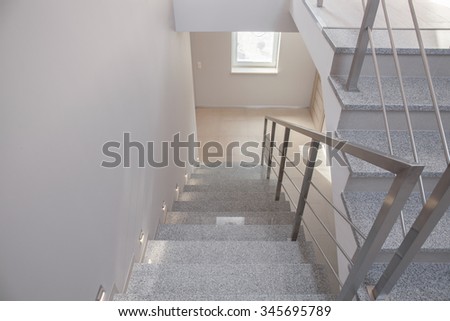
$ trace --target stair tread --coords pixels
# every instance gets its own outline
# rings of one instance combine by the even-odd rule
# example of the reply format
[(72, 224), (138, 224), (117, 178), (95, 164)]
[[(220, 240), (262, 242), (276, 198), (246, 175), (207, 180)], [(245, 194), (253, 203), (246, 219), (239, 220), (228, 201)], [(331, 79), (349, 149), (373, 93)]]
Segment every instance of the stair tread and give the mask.
[(318, 266), (307, 264), (226, 264), (222, 265), (212, 264), (135, 264), (129, 284), (127, 293), (150, 295), (154, 293), (171, 295), (178, 294), (189, 298), (193, 294), (209, 295), (250, 294), (264, 294), (268, 293), (289, 294), (308, 294), (327, 293), (328, 287), (321, 281), (323, 270)]
[[(332, 28), (324, 28), (323, 32), (326, 38), (332, 46), (336, 53), (347, 54), (354, 54), (360, 29)], [(450, 55), (450, 30), (421, 30), (422, 35), (426, 49), (428, 55)], [(393, 30), (395, 40), (398, 54), (403, 55), (420, 55), (417, 42), (417, 38), (414, 30)], [(392, 51), (387, 30), (374, 29), (373, 36), (377, 54), (392, 54)], [(436, 41), (437, 38), (447, 40), (445, 41)], [(371, 54), (371, 49), (368, 47), (367, 53)]]
[[(367, 235), (381, 206), (386, 194), (381, 192), (344, 192), (343, 197), (350, 217), (353, 222), (363, 233)], [(438, 224), (422, 247), (423, 250), (441, 250), (450, 248), (450, 208)], [(413, 193), (406, 204), (403, 211), (405, 219), (405, 224), (408, 231), (411, 226), (422, 208), (422, 203), (418, 193)], [(397, 249), (403, 239), (401, 226), (398, 221), (394, 226), (388, 238), (384, 244), (382, 249), (390, 250)], [(362, 239), (358, 237), (358, 240), (361, 246)]]
[[(447, 166), (443, 149), (440, 143), (440, 136), (438, 131), (414, 131), (417, 151), (420, 163), (425, 166), (422, 176), (429, 177), (438, 177), (443, 173)], [(389, 152), (386, 133), (384, 131), (372, 130), (339, 130), (338, 134), (342, 139), (371, 147), (387, 154)], [(399, 155), (403, 159), (414, 164), (414, 160), (408, 131), (402, 130), (393, 130), (391, 133), (394, 155)], [(357, 176), (391, 176), (393, 175), (382, 169), (350, 155), (347, 157), (352, 173)], [(450, 131), (446, 131), (446, 135), (447, 141), (450, 146)]]
[(272, 293), (268, 294), (248, 294), (244, 295), (238, 294), (212, 294), (208, 295), (194, 294), (190, 294), (189, 296), (185, 296), (177, 294), (155, 294), (149, 295), (135, 294), (129, 293), (131, 294), (119, 294), (114, 296), (114, 301), (331, 301), (335, 300), (335, 296), (328, 294), (276, 294)]
[(194, 211), (198, 212), (205, 211), (256, 211), (260, 212), (267, 211), (290, 211), (290, 203), (287, 201), (275, 201), (272, 199), (257, 199), (247, 198), (249, 199), (223, 200), (215, 200), (211, 202), (207, 200), (197, 201), (174, 201), (172, 208), (173, 211), (185, 211), (183, 212)]
[[(262, 192), (256, 191), (255, 192), (251, 191), (245, 192), (233, 190), (227, 191), (219, 191), (197, 192), (183, 192), (178, 196), (178, 201), (204, 201), (206, 200), (210, 202), (229, 200), (239, 201), (239, 200), (247, 198), (256, 199), (260, 201), (273, 200), (275, 199), (275, 193)], [(280, 193), (280, 200), (285, 200), (284, 193)]]
[[(407, 300), (422, 301), (438, 301), (442, 300), (446, 301), (450, 300), (450, 271), (450, 263), (411, 263), (387, 297), (386, 300), (403, 301)], [(375, 285), (386, 268), (386, 264), (374, 264), (368, 274), (365, 281), (365, 285)]]
[(311, 257), (307, 247), (311, 245), (305, 243), (285, 241), (274, 242), (260, 241), (224, 241), (220, 242), (200, 241), (149, 241), (148, 243), (144, 262), (158, 263), (191, 264), (195, 263), (212, 264), (217, 264), (282, 263), (305, 263), (310, 262)]
[(159, 226), (155, 240), (172, 240), (187, 241), (204, 240), (227, 241), (237, 240), (244, 241), (285, 241), (289, 239), (292, 231), (292, 225), (248, 225), (244, 226), (240, 225), (195, 225), (163, 224)]
[(286, 225), (293, 224), (295, 216), (295, 212), (259, 212), (255, 211), (251, 212), (207, 212), (168, 212), (165, 221), (166, 224), (201, 224), (224, 225)]
[[(359, 91), (355, 92), (345, 90), (347, 78), (343, 76), (330, 76), (330, 82), (344, 110), (375, 110), (382, 111), (381, 106), (376, 77), (362, 77), (359, 79), (358, 86)], [(426, 78), (410, 77), (404, 77), (404, 83), (405, 91), (408, 98), (409, 111), (434, 111)], [(404, 110), (398, 77), (382, 77), (382, 82), (386, 106), (387, 110)], [(450, 86), (450, 78), (440, 77), (434, 77), (433, 80), (439, 105), (441, 111), (450, 111), (450, 92), (448, 89)]]

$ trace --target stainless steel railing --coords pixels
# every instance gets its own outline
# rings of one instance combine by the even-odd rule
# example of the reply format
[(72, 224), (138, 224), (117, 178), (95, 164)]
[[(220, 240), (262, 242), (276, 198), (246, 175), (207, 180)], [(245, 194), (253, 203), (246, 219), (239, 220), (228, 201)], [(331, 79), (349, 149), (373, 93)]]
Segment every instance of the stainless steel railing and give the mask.
[[(264, 122), (264, 140), (262, 156), (262, 162), (266, 161), (268, 168), (268, 179), (272, 171), (276, 172), (273, 165), (278, 164), (278, 180), (276, 192), (276, 199), (280, 198), (280, 192), (283, 188), (296, 209), (295, 220), (291, 237), (294, 242), (297, 238), (302, 224), (316, 245), (340, 286), (338, 300), (351, 300), (355, 295), (368, 270), (375, 260), (400, 213), (416, 184), (423, 169), (421, 165), (407, 163), (392, 156), (384, 154), (366, 147), (330, 137), (318, 132), (275, 118), (266, 116)], [(333, 205), (333, 201), (329, 200), (312, 181), (319, 149), (322, 144), (338, 148), (343, 152), (382, 168), (396, 175), (387, 195), (370, 231), (366, 236), (347, 218), (345, 220), (354, 231), (362, 236), (364, 242), (358, 252), (353, 257), (327, 227), (318, 213), (313, 208), (308, 199), (310, 187), (314, 188), (342, 217), (347, 217)], [(297, 168), (303, 177), (301, 188), (295, 188), (300, 193), (296, 206), (292, 196), (288, 192), (283, 183), (284, 177), (288, 177), (295, 186), (293, 180), (286, 173), (286, 166), (289, 138), (291, 130), (311, 138), (311, 142), (306, 161), (306, 166), (303, 172)], [(303, 218), (306, 207), (313, 215), (326, 232), (349, 263), (350, 269), (348, 276), (342, 281), (337, 270), (333, 266), (316, 236)], [(284, 136), (281, 150), (277, 148), (275, 142), (275, 134), (277, 126), (284, 126)], [(279, 161), (274, 156), (274, 147), (281, 153)], [(272, 122), (270, 137), (267, 131), (269, 121)]]

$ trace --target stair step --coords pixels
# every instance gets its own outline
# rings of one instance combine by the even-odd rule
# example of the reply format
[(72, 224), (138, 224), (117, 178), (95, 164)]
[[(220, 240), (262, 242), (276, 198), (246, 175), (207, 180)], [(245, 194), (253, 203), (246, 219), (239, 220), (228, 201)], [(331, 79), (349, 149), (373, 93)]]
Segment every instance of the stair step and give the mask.
[[(426, 166), (422, 176), (429, 177), (439, 177), (447, 167), (443, 149), (440, 143), (440, 134), (436, 131), (414, 131), (416, 146), (420, 163)], [(345, 140), (367, 146), (387, 154), (389, 152), (386, 134), (384, 131), (346, 130), (338, 130), (338, 136)], [(391, 131), (391, 137), (395, 156), (398, 155), (404, 160), (414, 163), (414, 160), (408, 131)], [(384, 170), (352, 156), (347, 156), (352, 173), (356, 176), (379, 176), (383, 177), (392, 175)], [(450, 132), (446, 132), (448, 143), (450, 143)]]
[[(385, 300), (402, 301), (450, 301), (450, 264), (446, 263), (412, 263), (406, 270), (390, 293)], [(368, 274), (365, 281), (366, 285), (374, 286), (380, 278), (386, 267), (386, 264), (374, 264)]]
[[(354, 54), (360, 29), (324, 28), (323, 32), (327, 40), (332, 46), (336, 53)], [(426, 49), (427, 55), (450, 55), (450, 30), (421, 30), (422, 35)], [(418, 47), (417, 38), (415, 31), (403, 29), (401, 30), (393, 30), (393, 34), (396, 42), (397, 53), (400, 55), (420, 55), (420, 51)], [(372, 33), (377, 54), (384, 55), (391, 55), (392, 51), (388, 31), (386, 30), (374, 29)], [(370, 46), (367, 50), (367, 54), (371, 54)], [(444, 41), (436, 41), (436, 39), (441, 39)]]
[(191, 178), (188, 180), (187, 185), (214, 185), (218, 188), (231, 189), (236, 186), (242, 186), (244, 190), (248, 189), (250, 190), (256, 188), (261, 185), (266, 186), (271, 185), (276, 186), (277, 182), (272, 174), (272, 176), (270, 180), (265, 179), (256, 179), (234, 178), (230, 178), (226, 179), (226, 178), (221, 179), (221, 178), (204, 175), (205, 176)]
[(282, 295), (299, 294), (310, 294), (327, 293), (328, 289), (323, 282), (322, 268), (316, 265), (304, 264), (227, 264), (223, 265), (211, 264), (135, 264), (129, 284), (127, 293), (132, 293), (146, 299), (150, 299), (156, 294), (165, 296), (174, 300), (182, 300), (191, 299), (194, 294), (213, 298), (216, 296), (233, 295), (255, 295), (278, 294)]
[[(366, 235), (367, 235), (381, 207), (386, 194), (378, 192), (344, 192), (343, 198), (350, 217), (354, 224)], [(449, 209), (429, 237), (422, 248), (422, 250), (429, 250), (440, 251), (450, 248), (450, 209)], [(422, 202), (418, 193), (413, 193), (406, 204), (403, 211), (405, 219), (405, 224), (408, 231), (422, 208)], [(397, 249), (403, 239), (400, 222), (398, 221), (394, 226), (388, 238), (382, 248), (388, 250)], [(362, 239), (358, 236), (357, 238), (360, 245), (362, 244)]]
[[(203, 201), (207, 200), (210, 202), (222, 201), (226, 200), (231, 201), (238, 201), (241, 199), (251, 199), (260, 201), (273, 200), (275, 199), (275, 194), (273, 193), (256, 192), (250, 191), (249, 192), (233, 191), (219, 191), (197, 192), (182, 192), (178, 198), (178, 201)], [(280, 193), (280, 200), (284, 202), (285, 198), (284, 193)]]
[(262, 295), (248, 294), (243, 295), (237, 294), (222, 294), (204, 295), (192, 294), (188, 297), (175, 294), (155, 294), (151, 296), (138, 294), (118, 294), (114, 296), (114, 301), (188, 301), (301, 301), (331, 301), (335, 300), (335, 296), (328, 294), (288, 294), (290, 295), (274, 294), (271, 293)]
[(288, 263), (293, 264), (310, 262), (311, 257), (307, 257), (303, 252), (308, 252), (305, 244), (287, 241), (274, 242), (260, 241), (224, 241), (220, 242), (198, 241), (187, 241), (183, 242), (175, 241), (149, 241), (147, 247), (146, 255), (144, 261), (154, 264), (196, 264), (200, 263), (205, 264), (265, 264)]
[(289, 240), (292, 230), (292, 226), (288, 225), (249, 225), (245, 226), (237, 225), (179, 225), (163, 224), (159, 226), (155, 240), (162, 240), (185, 241), (204, 241), (208, 240), (215, 241), (285, 241)]
[(173, 203), (172, 210), (175, 211), (186, 212), (193, 211), (197, 212), (208, 211), (215, 211), (219, 212), (224, 211), (257, 211), (261, 212), (266, 211), (290, 211), (290, 203), (287, 201), (275, 201), (272, 199), (259, 199), (249, 198), (247, 199), (223, 200), (215, 200), (214, 202), (204, 201), (176, 201)]
[(293, 224), (295, 212), (168, 212), (165, 221), (166, 224), (201, 224), (224, 225), (286, 225)]
[(276, 183), (274, 180), (254, 181), (243, 180), (237, 181), (231, 181), (225, 182), (221, 184), (217, 183), (206, 182), (201, 179), (193, 179), (188, 182), (183, 188), (183, 192), (214, 192), (249, 193), (272, 193), (273, 197), (275, 195), (276, 187)]
[[(361, 77), (358, 83), (358, 92), (350, 92), (345, 89), (347, 78), (342, 76), (330, 76), (330, 82), (344, 110), (361, 110), (382, 111), (381, 106), (376, 77)], [(408, 98), (409, 111), (434, 111), (426, 78), (410, 77), (405, 77), (404, 80), (405, 91)], [(398, 77), (382, 77), (382, 83), (384, 92), (386, 108), (393, 111), (404, 110)], [(447, 89), (450, 88), (450, 78), (436, 77), (433, 80), (439, 105), (441, 111), (450, 111), (450, 91)]]
[[(326, 39), (334, 51), (334, 57), (331, 70), (331, 75), (342, 75), (348, 77), (351, 66), (359, 32), (359, 28), (355, 29), (331, 28), (324, 28), (323, 33)], [(450, 66), (448, 63), (448, 56), (450, 55), (449, 36), (450, 30), (422, 30), (426, 47), (428, 61), (431, 73), (435, 77), (447, 77), (450, 73)], [(396, 45), (403, 76), (418, 77), (424, 77), (424, 72), (423, 63), (418, 46), (417, 39), (414, 30), (394, 30)], [(395, 64), (393, 57), (389, 39), (386, 30), (373, 30), (374, 40), (380, 72), (382, 76), (397, 76)], [(361, 71), (361, 76), (374, 76), (374, 65), (370, 46), (368, 47)], [(444, 40), (439, 39), (436, 37), (443, 37)]]
[(212, 177), (219, 179), (224, 179), (228, 180), (235, 179), (265, 179), (266, 177), (267, 171), (266, 167), (259, 166), (250, 168), (246, 167), (224, 168), (196, 168), (190, 176), (191, 179), (198, 178), (202, 178), (207, 176)]

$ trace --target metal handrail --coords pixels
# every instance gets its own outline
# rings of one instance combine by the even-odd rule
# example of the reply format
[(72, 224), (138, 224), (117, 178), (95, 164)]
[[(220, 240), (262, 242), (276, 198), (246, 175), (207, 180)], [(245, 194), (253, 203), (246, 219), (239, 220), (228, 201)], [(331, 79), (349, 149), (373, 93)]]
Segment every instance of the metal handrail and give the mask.
[(324, 222), (320, 219), (319, 215), (315, 212), (311, 205), (308, 201), (306, 201), (306, 205), (307, 205), (311, 212), (330, 237), (341, 252), (344, 256), (351, 266), (353, 266), (353, 262), (351, 257), (350, 256), (345, 250), (343, 247), (332, 234), (326, 226)]
[(373, 296), (377, 299), (382, 299), (388, 294), (419, 251), (429, 236), (446, 212), (450, 205), (450, 165), (448, 165), (446, 170), (437, 184), (427, 202), (416, 219), (408, 233), (389, 263), (382, 276), (372, 291)]
[[(402, 99), (406, 118), (409, 136), (413, 154), (414, 159), (418, 164), (419, 160), (414, 134), (413, 131), (411, 118), (404, 85), (404, 82), (399, 59), (390, 21), (389, 15), (386, 4), (385, 0), (381, 0), (387, 28), (388, 32), (394, 59), (397, 75), (399, 82), (401, 94)], [(419, 189), (421, 197), (423, 204), (425, 204), (426, 198), (422, 177), (420, 175), (419, 182)]]
[(432, 78), (427, 55), (422, 37), (418, 20), (414, 5), (413, 0), (408, 1), (412, 17), (421, 54), (428, 85), (434, 109), (444, 151), (447, 164), (450, 164), (450, 154), (446, 137), (440, 112), (436, 94)]
[(341, 210), (340, 210), (326, 197), (314, 183), (315, 182), (311, 182), (311, 185), (323, 198), (349, 225), (365, 240), (366, 240), (366, 236), (361, 232), (359, 228), (344, 215)]
[[(267, 115), (264, 121), (266, 125), (268, 121), (272, 122), (271, 140), (270, 144), (268, 164), (271, 166), (276, 125), (280, 125), (291, 131), (295, 131), (312, 139), (307, 166), (304, 174), (302, 186), (296, 212), (296, 216), (291, 239), (296, 242), (304, 211), (309, 189), (314, 171), (316, 158), (320, 143), (337, 148), (346, 153), (384, 169), (396, 175), (382, 206), (364, 243), (353, 259), (353, 264), (338, 296), (338, 300), (350, 300), (355, 296), (356, 292), (381, 249), (408, 198), (413, 190), (424, 167), (421, 165), (408, 163), (393, 156), (383, 154), (380, 152), (358, 144), (347, 142), (343, 140), (327, 136), (322, 133), (285, 121)], [(283, 164), (286, 160), (287, 148), (283, 148), (280, 167), (284, 171)], [(263, 137), (266, 137), (267, 126), (264, 125), (265, 131)], [(282, 186), (282, 180), (278, 179), (278, 184)], [(272, 167), (268, 165), (268, 172), (270, 172)], [(278, 178), (283, 177), (279, 173)]]

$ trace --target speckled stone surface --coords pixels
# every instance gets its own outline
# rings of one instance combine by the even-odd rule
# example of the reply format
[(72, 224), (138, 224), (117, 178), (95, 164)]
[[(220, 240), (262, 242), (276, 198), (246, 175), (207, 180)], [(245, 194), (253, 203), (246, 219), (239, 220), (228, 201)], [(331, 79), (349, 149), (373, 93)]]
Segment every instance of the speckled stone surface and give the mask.
[[(330, 76), (329, 79), (333, 89), (344, 110), (382, 110), (376, 77), (361, 77), (358, 83), (359, 92), (352, 92), (346, 91), (345, 86), (347, 79), (341, 76)], [(406, 77), (404, 80), (405, 91), (407, 96), (409, 109), (411, 111), (434, 111), (427, 83), (426, 78), (420, 78)], [(387, 110), (404, 111), (398, 78), (394, 77), (382, 77), (382, 85), (385, 99), (385, 103)], [(438, 101), (441, 111), (450, 111), (450, 78), (440, 78), (434, 77), (433, 80)]]
[[(204, 201), (206, 200), (210, 202), (222, 201), (226, 200), (233, 201), (238, 201), (242, 199), (254, 199), (260, 201), (271, 200), (269, 199), (275, 200), (275, 193), (269, 193), (254, 191), (250, 190), (245, 192), (233, 190), (228, 190), (226, 191), (218, 191), (196, 192), (182, 192), (179, 196), (177, 201)], [(283, 192), (280, 196), (281, 201), (285, 200), (285, 196)]]
[(293, 228), (289, 225), (191, 225), (169, 224), (163, 224), (159, 226), (155, 240), (191, 241), (204, 240), (219, 241), (287, 241)]
[(149, 241), (144, 262), (150, 262), (156, 264), (196, 264), (200, 263), (205, 264), (266, 264), (287, 263), (291, 264), (302, 263), (310, 263), (310, 259), (301, 252), (299, 247), (306, 245), (300, 243), (287, 241), (271, 242), (264, 241), (260, 242), (252, 241), (225, 241), (221, 242), (193, 241), (182, 242), (176, 241)]
[(290, 211), (290, 205), (288, 201), (279, 201), (277, 202), (272, 199), (255, 199), (250, 198), (246, 199), (226, 200), (216, 200), (212, 202), (208, 201), (175, 201), (172, 207), (173, 212), (174, 211), (186, 212), (191, 211), (199, 212), (204, 211), (215, 211), (219, 212), (226, 211)]
[[(367, 235), (377, 215), (385, 197), (385, 193), (367, 192), (344, 192), (343, 198), (350, 217), (354, 224), (366, 235)], [(450, 249), (450, 209), (449, 209), (429, 237), (422, 248), (424, 250), (441, 250)], [(422, 208), (422, 203), (418, 193), (413, 193), (405, 206), (403, 211), (407, 230), (411, 227), (414, 221)], [(403, 240), (400, 222), (396, 222), (390, 234), (382, 248), (388, 250), (397, 249)], [(362, 240), (358, 235), (357, 240), (361, 246)]]
[(288, 295), (274, 294), (257, 295), (249, 294), (242, 295), (238, 294), (224, 294), (202, 295), (192, 294), (188, 297), (176, 297), (172, 294), (163, 294), (143, 295), (131, 293), (129, 294), (119, 294), (114, 296), (114, 301), (191, 301), (293, 301), (297, 302), (308, 301), (335, 301), (335, 296), (328, 294), (292, 294)]
[[(442, 147), (439, 133), (436, 131), (414, 131), (414, 135), (420, 164), (426, 165), (422, 175), (425, 177), (439, 177), (446, 168), (446, 164), (443, 147)], [(367, 146), (380, 151), (386, 154), (389, 152), (386, 133), (382, 131), (348, 130), (338, 130), (338, 136), (345, 140)], [(410, 142), (410, 137), (408, 131), (391, 131), (391, 137), (393, 145), (394, 155), (414, 164), (414, 159)], [(351, 171), (356, 176), (392, 176), (384, 170), (354, 157), (348, 155), (348, 159)], [(447, 141), (450, 145), (450, 132), (446, 132)]]
[(271, 175), (271, 179), (267, 180), (268, 179), (252, 179), (240, 178), (236, 177), (232, 178), (219, 177), (207, 175), (202, 175), (200, 174), (196, 177), (190, 178), (187, 183), (189, 185), (215, 185), (224, 187), (233, 186), (239, 186), (243, 184), (249, 188), (259, 185), (267, 185), (276, 184), (277, 182), (275, 178), (275, 175)]
[(226, 264), (222, 265), (214, 264), (135, 264), (129, 284), (127, 292), (149, 297), (155, 294), (162, 295), (167, 295), (176, 300), (183, 298), (190, 299), (192, 295), (212, 296), (219, 295), (244, 295), (248, 294), (253, 295), (272, 293), (281, 295), (298, 294), (310, 294), (327, 293), (328, 289), (327, 285), (322, 283), (323, 276), (321, 267), (309, 264)]
[[(166, 224), (213, 224), (211, 225), (223, 224), (234, 225), (232, 224), (243, 225), (286, 225), (293, 224), (295, 213), (291, 212), (168, 212), (165, 221)], [(232, 220), (237, 217), (240, 220)], [(226, 220), (226, 218), (230, 218), (230, 220)]]
[(265, 180), (265, 170), (260, 167), (251, 169), (233, 168), (208, 169), (202, 166), (195, 170), (165, 218), (165, 224), (160, 224), (154, 240), (148, 242), (146, 255), (143, 264), (135, 264), (126, 294), (115, 295), (115, 300), (300, 300), (330, 300), (335, 299), (327, 285), (327, 278), (321, 266), (313, 264), (315, 257), (311, 243), (306, 241), (302, 229), (297, 242), (290, 241), (294, 216), (287, 201), (274, 201), (276, 180)]
[(227, 193), (225, 192), (238, 193), (240, 192), (244, 193), (248, 193), (252, 192), (259, 193), (263, 192), (266, 193), (271, 193), (275, 196), (276, 185), (276, 181), (272, 180), (259, 182), (255, 181), (242, 180), (237, 182), (233, 181), (218, 183), (217, 182), (212, 184), (209, 182), (205, 182), (197, 179), (195, 180), (190, 180), (188, 184), (183, 187), (183, 192), (220, 192)]
[[(323, 34), (336, 53), (353, 54), (356, 46), (359, 33), (359, 29), (351, 29), (323, 28)], [(426, 49), (427, 55), (450, 55), (450, 30), (421, 30), (422, 35)], [(402, 55), (420, 55), (416, 34), (414, 30), (393, 30), (394, 38), (398, 53)], [(387, 30), (376, 30), (372, 31), (377, 54), (392, 54), (392, 51)], [(371, 53), (370, 48), (368, 48), (367, 53)], [(437, 39), (443, 39), (439, 42)]]
[[(401, 301), (450, 301), (450, 264), (438, 263), (412, 263), (407, 269), (386, 299), (386, 300)], [(369, 272), (365, 281), (366, 285), (375, 285), (381, 276), (386, 267), (384, 264), (375, 264)]]

